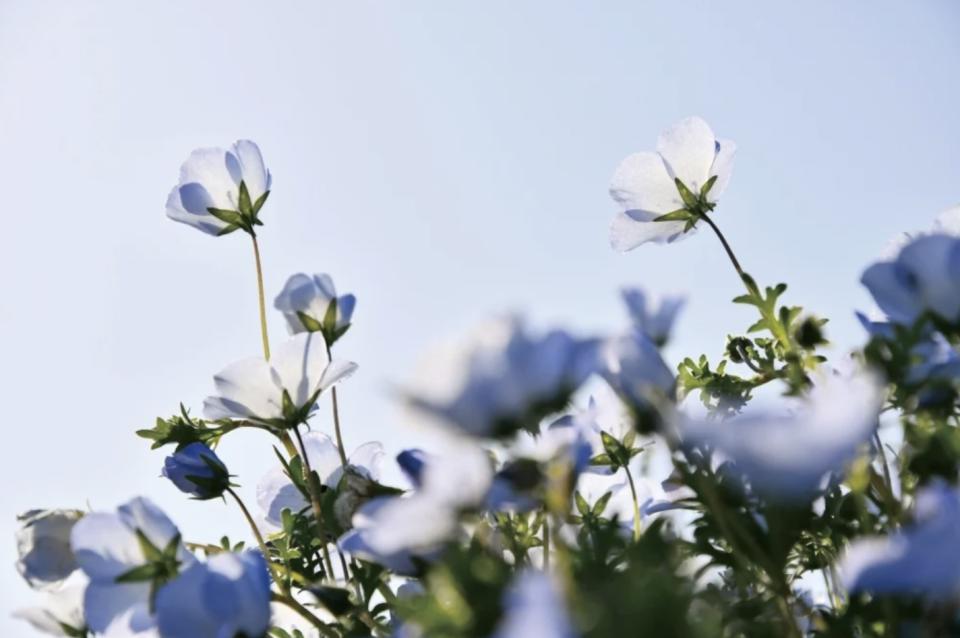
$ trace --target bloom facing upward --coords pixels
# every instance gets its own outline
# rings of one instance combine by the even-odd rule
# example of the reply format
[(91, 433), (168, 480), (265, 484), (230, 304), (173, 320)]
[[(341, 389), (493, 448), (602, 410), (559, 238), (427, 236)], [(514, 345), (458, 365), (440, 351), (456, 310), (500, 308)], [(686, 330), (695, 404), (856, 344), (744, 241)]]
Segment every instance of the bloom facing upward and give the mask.
[(351, 294), (338, 296), (332, 279), (328, 274), (308, 275), (299, 272), (289, 278), (280, 294), (276, 298), (274, 304), (276, 309), (283, 313), (291, 334), (321, 331), (330, 346), (349, 329), (357, 298)]
[(434, 352), (416, 390), (407, 395), (408, 403), (423, 415), (472, 436), (489, 437), (509, 435), (521, 429), (535, 431), (543, 417), (564, 408), (570, 396), (595, 368), (595, 342), (578, 339), (565, 332), (557, 330), (541, 335), (532, 334), (519, 318), (504, 318), (485, 323), (469, 339)]
[(211, 235), (224, 235), (240, 228), (252, 232), (253, 226), (260, 224), (258, 214), (271, 189), (271, 176), (264, 164), (259, 147), (251, 140), (239, 140), (228, 149), (206, 148), (194, 150), (181, 167), (179, 181), (168, 197), (166, 208), (167, 216), (175, 221), (187, 224)]
[(204, 443), (194, 441), (166, 458), (161, 474), (168, 479), (181, 491), (201, 500), (205, 500), (221, 496), (229, 485), (229, 474), (226, 467), (212, 449)]
[(300, 333), (279, 346), (269, 362), (260, 357), (254, 357), (231, 364), (213, 378), (218, 395), (209, 397), (204, 401), (204, 414), (211, 419), (231, 418), (248, 419), (275, 425), (287, 425), (304, 421), (313, 408), (320, 393), (354, 372), (357, 366), (351, 362), (331, 361), (323, 336), (318, 333)]
[(16, 535), (18, 555), (17, 569), (30, 586), (36, 589), (52, 589), (57, 587), (77, 569), (77, 563), (70, 545), (70, 536), (75, 523), (82, 518), (83, 513), (76, 510), (32, 510), (17, 517), (21, 526)]
[(240, 553), (223, 553), (212, 557), (205, 563), (195, 563), (159, 591), (156, 601), (157, 623), (162, 638), (222, 638), (238, 636), (257, 638), (264, 636), (270, 625), (270, 578), (264, 557), (256, 550)]
[[(690, 196), (699, 199), (702, 205), (714, 205), (725, 189), (731, 176), (735, 146), (731, 141), (717, 139), (707, 123), (698, 117), (690, 117), (678, 123), (659, 137), (656, 152), (641, 152), (628, 156), (617, 169), (610, 184), (610, 194), (623, 210), (615, 217), (610, 229), (610, 240), (614, 250), (627, 251), (647, 242), (671, 242), (684, 235), (690, 229), (686, 220), (654, 221), (659, 217), (691, 207)], [(684, 198), (676, 179), (688, 190), (688, 196)]]
[(145, 636), (154, 634), (155, 620), (151, 612), (153, 598), (158, 588), (175, 576), (182, 567), (190, 565), (194, 560), (181, 543), (179, 531), (166, 515), (147, 499), (135, 498), (117, 509), (116, 513), (98, 512), (88, 514), (73, 527), (71, 543), (79, 565), (90, 581), (84, 595), (84, 615), (91, 631), (109, 636)]

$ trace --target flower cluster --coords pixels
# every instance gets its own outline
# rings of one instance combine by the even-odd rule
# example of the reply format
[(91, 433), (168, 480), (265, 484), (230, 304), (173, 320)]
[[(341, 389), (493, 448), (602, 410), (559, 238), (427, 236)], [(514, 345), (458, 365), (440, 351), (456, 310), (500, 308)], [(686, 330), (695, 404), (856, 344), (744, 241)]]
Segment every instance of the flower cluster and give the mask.
[[(762, 286), (744, 269), (714, 218), (732, 172), (735, 144), (718, 138), (701, 118), (687, 118), (660, 136), (655, 151), (632, 154), (616, 169), (609, 191), (619, 208), (609, 232), (613, 247), (624, 252), (647, 242), (671, 243), (706, 225), (715, 234), (735, 270), (733, 302), (751, 307), (757, 319), (742, 332), (729, 334), (719, 362), (700, 355), (669, 364), (663, 353), (686, 299), (632, 287), (621, 291), (626, 313), (621, 331), (580, 335), (562, 328), (541, 329), (520, 314), (489, 319), (465, 337), (438, 345), (397, 395), (411, 417), (434, 434), (429, 449), (399, 449), (392, 460), (380, 442), (344, 445), (352, 430), (340, 418), (338, 389), (358, 368), (340, 353), (357, 308), (354, 294), (338, 294), (330, 274), (292, 274), (273, 301), (291, 335), (271, 349), (258, 244), (272, 178), (255, 143), (192, 152), (167, 200), (167, 216), (214, 237), (242, 231), (251, 237), (257, 275), (262, 353), (230, 363), (218, 371), (198, 417), (186, 406), (136, 433), (167, 453), (160, 474), (184, 496), (198, 500), (224, 499), (249, 527), (249, 539), (236, 542), (215, 533), (185, 540), (176, 524), (150, 500), (139, 496), (110, 511), (32, 510), (19, 518), (17, 568), (29, 586), (44, 593), (43, 603), (16, 615), (50, 635), (158, 638), (344, 638), (358, 636), (413, 638), (603, 638), (627, 635), (712, 636), (958, 635), (960, 500), (960, 208), (941, 215), (930, 232), (900, 238), (883, 259), (865, 269), (861, 280), (877, 304), (876, 313), (860, 315), (867, 345), (831, 362), (823, 354), (826, 320), (782, 302), (787, 285)], [(256, 482), (256, 512), (247, 508), (219, 443), (239, 428), (258, 431), (271, 469)], [(407, 485), (385, 484), (387, 464), (395, 462)], [(321, 432), (315, 416), (330, 409), (332, 428)]]

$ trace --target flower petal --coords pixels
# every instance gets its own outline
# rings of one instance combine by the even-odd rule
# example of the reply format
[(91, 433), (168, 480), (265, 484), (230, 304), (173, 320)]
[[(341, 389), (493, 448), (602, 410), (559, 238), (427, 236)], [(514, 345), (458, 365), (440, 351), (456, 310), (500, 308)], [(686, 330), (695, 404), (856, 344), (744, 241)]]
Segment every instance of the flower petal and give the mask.
[(330, 361), (326, 343), (321, 333), (299, 333), (279, 346), (274, 353), (271, 363), (277, 381), (289, 394), (296, 406), (304, 406), (320, 387), (322, 378)]
[(676, 187), (661, 157), (655, 153), (649, 152), (634, 153), (624, 159), (615, 171), (609, 187), (610, 196), (621, 205), (625, 211), (641, 211), (650, 219), (683, 208), (683, 202)]
[(113, 582), (116, 577), (145, 562), (142, 551), (134, 533), (114, 514), (96, 512), (87, 515), (74, 526), (71, 536), (71, 544), (79, 566), (92, 581)]
[(256, 201), (259, 197), (271, 187), (271, 175), (265, 166), (261, 152), (257, 144), (249, 140), (239, 140), (233, 145), (232, 150), (239, 163), (243, 181), (246, 185), (252, 201)]
[(662, 157), (671, 177), (679, 178), (688, 188), (696, 194), (708, 179), (718, 150), (716, 137), (707, 123), (699, 117), (688, 117), (660, 135), (657, 144), (657, 150)]
[(707, 199), (712, 202), (716, 202), (726, 189), (732, 175), (734, 157), (736, 152), (736, 146), (734, 142), (730, 140), (717, 140), (718, 149), (711, 168), (710, 175), (717, 178), (710, 190)]
[(282, 416), (282, 393), (273, 378), (270, 365), (263, 358), (253, 357), (236, 362), (226, 367), (214, 377), (214, 383), (219, 396), (211, 398), (205, 405), (205, 414), (210, 418), (223, 418), (224, 411), (228, 417), (243, 418), (254, 416), (265, 418), (278, 418)]
[[(622, 252), (626, 252), (648, 242), (663, 243), (669, 243), (684, 235), (685, 222), (673, 221), (653, 222), (655, 215), (649, 215), (645, 217), (639, 211), (619, 212), (610, 225), (610, 242), (613, 249)], [(696, 229), (692, 229), (685, 234), (692, 234)]]

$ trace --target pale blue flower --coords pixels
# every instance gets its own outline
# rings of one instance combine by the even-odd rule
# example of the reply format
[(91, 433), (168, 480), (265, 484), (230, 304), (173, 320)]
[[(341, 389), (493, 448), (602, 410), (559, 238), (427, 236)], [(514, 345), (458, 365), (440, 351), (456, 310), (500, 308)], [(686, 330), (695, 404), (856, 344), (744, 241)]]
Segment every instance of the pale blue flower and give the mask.
[(595, 342), (576, 338), (559, 329), (542, 335), (530, 333), (520, 318), (510, 317), (485, 323), (467, 340), (437, 350), (428, 361), (417, 388), (407, 396), (409, 404), (424, 416), (472, 436), (487, 437), (509, 435), (520, 429), (535, 430), (542, 418), (563, 408), (571, 395), (595, 368)]
[(13, 616), (26, 622), (39, 631), (48, 635), (73, 637), (84, 634), (86, 625), (83, 615), (83, 599), (87, 581), (85, 577), (79, 574), (68, 580), (63, 587), (45, 595), (43, 602), (38, 606), (18, 609), (14, 611)]
[(403, 451), (396, 456), (396, 461), (400, 468), (411, 483), (418, 488), (422, 485), (422, 478), (425, 464), (429, 461), (429, 456), (423, 451), (419, 449), (409, 449)]
[[(299, 489), (294, 485), (281, 467), (274, 467), (257, 484), (257, 502), (264, 514), (267, 522), (277, 527), (281, 526), (281, 517), (283, 509), (290, 509), (294, 514), (309, 507), (309, 503)], [(343, 467), (336, 443), (328, 436), (322, 433), (312, 431), (303, 435), (303, 444), (312, 470), (318, 474), (322, 484), (332, 489), (337, 487), (343, 475)], [(353, 470), (369, 480), (378, 481), (381, 473), (382, 458), (385, 454), (382, 444), (378, 442), (368, 442), (356, 448), (348, 458), (348, 464)]]
[(658, 346), (664, 345), (669, 339), (672, 328), (676, 318), (686, 301), (683, 296), (669, 296), (653, 297), (640, 288), (625, 288), (620, 292), (627, 307), (635, 328), (646, 335)]
[(233, 638), (240, 635), (249, 638), (263, 638), (270, 626), (270, 578), (264, 557), (256, 550), (240, 553), (224, 553), (215, 555), (204, 563), (195, 563), (159, 591), (156, 600), (157, 623), (161, 638)]
[(716, 203), (728, 184), (731, 175), (735, 145), (730, 140), (718, 140), (707, 123), (697, 117), (689, 117), (678, 123), (659, 137), (656, 152), (641, 152), (628, 156), (617, 169), (610, 183), (610, 194), (623, 210), (614, 219), (610, 229), (610, 240), (614, 250), (627, 251), (647, 242), (666, 243), (686, 236), (684, 221), (653, 221), (659, 217), (686, 207), (674, 180), (679, 179), (695, 195), (699, 195), (701, 189), (712, 176), (716, 179), (706, 198), (710, 204)]
[(675, 400), (676, 384), (674, 374), (665, 362), (653, 341), (645, 333), (635, 330), (629, 333), (609, 339), (602, 347), (602, 376), (622, 399), (635, 410), (660, 409), (672, 405)]
[[(87, 514), (73, 528), (71, 542), (78, 564), (90, 581), (84, 596), (84, 615), (91, 630), (109, 636), (132, 636), (143, 637), (155, 635), (155, 619), (151, 612), (151, 596), (156, 587), (175, 575), (177, 571), (191, 565), (194, 560), (181, 543), (179, 530), (158, 507), (145, 498), (135, 498), (117, 509), (116, 513), (98, 512)], [(154, 563), (144, 552), (149, 545), (151, 552), (164, 552), (170, 559), (163, 564), (157, 580), (128, 580), (137, 568)]]
[(75, 524), (84, 514), (77, 510), (56, 510), (31, 510), (17, 517), (20, 526), (16, 534), (17, 549), (18, 555), (17, 570), (33, 589), (47, 590), (59, 587), (77, 568), (77, 563), (70, 545), (70, 535)]
[(869, 290), (880, 309), (895, 323), (911, 325), (923, 314), (929, 312), (950, 323), (960, 320), (960, 238), (941, 234), (922, 236), (909, 242), (892, 261), (883, 261), (873, 264), (863, 273), (861, 281)]
[(917, 492), (913, 524), (887, 536), (858, 539), (852, 542), (841, 561), (840, 570), (847, 589), (852, 592), (862, 591), (877, 594), (916, 594), (939, 600), (954, 599), (960, 592), (960, 546), (957, 541), (960, 536), (960, 494), (953, 488), (939, 481)]
[[(260, 357), (245, 359), (228, 366), (213, 378), (218, 395), (209, 397), (204, 401), (204, 414), (211, 419), (233, 418), (238, 419), (249, 419), (266, 422), (301, 422), (313, 408), (320, 393), (353, 373), (357, 367), (355, 363), (330, 360), (326, 343), (320, 333), (302, 333), (296, 335), (276, 348), (269, 362)], [(286, 412), (284, 394), (289, 398)]]
[(548, 573), (531, 569), (519, 573), (508, 590), (504, 602), (504, 614), (492, 638), (573, 638), (580, 635), (573, 625), (559, 586)]
[(746, 478), (753, 489), (771, 498), (782, 500), (804, 500), (816, 494), (826, 474), (842, 471), (875, 432), (883, 397), (880, 385), (872, 374), (862, 372), (848, 376), (832, 375), (820, 379), (796, 412), (787, 416), (771, 414), (742, 415), (723, 422), (709, 421), (687, 421), (680, 426), (681, 435), (687, 444), (705, 443), (729, 459)]
[(241, 207), (240, 185), (242, 181), (248, 192), (251, 204), (261, 203), (271, 187), (271, 176), (264, 164), (259, 147), (250, 140), (239, 140), (228, 149), (216, 148), (205, 148), (194, 150), (181, 167), (179, 181), (168, 196), (166, 207), (167, 216), (175, 221), (187, 224), (211, 235), (220, 235), (236, 230), (236, 226), (209, 213), (210, 208), (228, 211), (239, 211)]
[(338, 295), (332, 278), (327, 274), (307, 275), (299, 272), (289, 278), (274, 303), (275, 308), (282, 313), (292, 334), (308, 331), (321, 331), (330, 346), (349, 328), (357, 300), (353, 294)]
[(229, 485), (229, 474), (226, 467), (212, 449), (204, 443), (194, 441), (166, 458), (161, 474), (168, 479), (181, 491), (198, 499), (204, 500), (219, 497)]
[(444, 543), (455, 538), (461, 533), (460, 516), (463, 512), (479, 509), (488, 495), (493, 477), (492, 461), (483, 449), (466, 441), (451, 441), (443, 452), (431, 455), (423, 467), (420, 487), (410, 495), (376, 498), (364, 505), (353, 517), (353, 529), (340, 538), (338, 544), (343, 551), (385, 566), (398, 573), (411, 574), (415, 572), (415, 559), (427, 560), (437, 555)]

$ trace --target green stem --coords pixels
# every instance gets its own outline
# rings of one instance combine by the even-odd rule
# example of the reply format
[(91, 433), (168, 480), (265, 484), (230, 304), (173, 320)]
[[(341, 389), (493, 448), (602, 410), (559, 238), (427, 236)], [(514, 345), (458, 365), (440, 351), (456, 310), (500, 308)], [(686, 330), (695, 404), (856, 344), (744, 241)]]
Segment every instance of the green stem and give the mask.
[(731, 247), (717, 225), (713, 221), (704, 211), (699, 215), (713, 230), (721, 242), (730, 260), (741, 279), (743, 279), (745, 273), (740, 264)]
[(625, 465), (624, 467), (633, 499), (633, 511), (634, 517), (633, 532), (634, 542), (639, 541), (642, 530), (642, 525), (638, 497), (633, 477), (628, 466)]
[(550, 536), (549, 513), (545, 511), (543, 522), (543, 529), (542, 533), (543, 537), (543, 567), (545, 570), (549, 568), (550, 564), (550, 551), (551, 547), (550, 542)]
[[(346, 469), (348, 462), (345, 451), (341, 430), (338, 401), (337, 387), (335, 386), (331, 388), (332, 406), (335, 433), (339, 455), (341, 460), (342, 467)], [(332, 351), (330, 345), (327, 344), (328, 359), (332, 361)]]
[(328, 548), (319, 491), (317, 482), (308, 458), (303, 440), (298, 425), (293, 429), (300, 450), (300, 454), (303, 464), (304, 479), (306, 483), (315, 519), (323, 557), (328, 579), (334, 579), (333, 565)]
[(270, 360), (270, 349), (266, 317), (265, 298), (262, 269), (260, 253), (258, 243), (256, 236), (251, 234), (254, 252), (257, 278), (259, 307), (260, 324), (262, 343), (264, 358)]
[(237, 504), (247, 521), (257, 541), (259, 548), (268, 567), (272, 577), (281, 591), (288, 592), (289, 589), (282, 575), (277, 573), (275, 565), (272, 560), (264, 539), (259, 529), (249, 511), (240, 497), (232, 488), (227, 487), (225, 491), (231, 495)]

